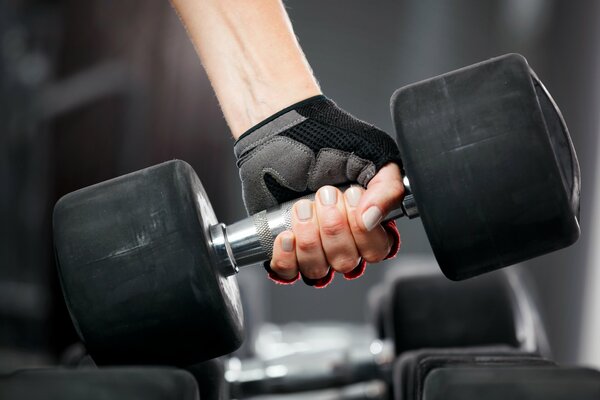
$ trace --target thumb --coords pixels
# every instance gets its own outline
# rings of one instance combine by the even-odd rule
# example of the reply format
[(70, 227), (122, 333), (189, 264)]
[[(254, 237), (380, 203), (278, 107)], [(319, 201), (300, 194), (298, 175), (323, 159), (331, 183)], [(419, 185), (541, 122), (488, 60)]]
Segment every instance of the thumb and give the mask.
[(399, 207), (404, 194), (404, 187), (402, 183), (402, 178), (399, 166), (394, 163), (388, 163), (375, 175), (367, 185), (367, 189), (363, 194), (356, 210), (357, 216), (357, 220), (361, 226), (365, 231), (370, 231), (380, 223), (385, 216), (394, 209)]

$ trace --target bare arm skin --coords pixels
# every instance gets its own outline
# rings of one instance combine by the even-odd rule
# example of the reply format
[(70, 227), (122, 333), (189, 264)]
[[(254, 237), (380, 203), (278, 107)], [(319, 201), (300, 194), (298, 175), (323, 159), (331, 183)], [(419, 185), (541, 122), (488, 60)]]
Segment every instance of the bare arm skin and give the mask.
[[(293, 32), (289, 18), (280, 0), (171, 0), (180, 16), (207, 72), (233, 136), (237, 139), (245, 131), (286, 107), (321, 93), (317, 82)], [(399, 167), (395, 164), (388, 164), (381, 169), (369, 183), (367, 189), (357, 188), (342, 193), (331, 185), (320, 189), (314, 202), (300, 202), (295, 205), (293, 216), (293, 231), (285, 231), (276, 238), (271, 268), (282, 279), (294, 279), (300, 270), (305, 277), (317, 279), (326, 276), (330, 266), (337, 272), (349, 273), (357, 264), (360, 257), (370, 262), (376, 262), (388, 256), (392, 239), (380, 224), (381, 218), (398, 205), (403, 195), (403, 189)]]
[(280, 0), (172, 0), (180, 16), (207, 72), (233, 136), (237, 139), (242, 133), (283, 108), (315, 95), (322, 93), (292, 30), (292, 26)]

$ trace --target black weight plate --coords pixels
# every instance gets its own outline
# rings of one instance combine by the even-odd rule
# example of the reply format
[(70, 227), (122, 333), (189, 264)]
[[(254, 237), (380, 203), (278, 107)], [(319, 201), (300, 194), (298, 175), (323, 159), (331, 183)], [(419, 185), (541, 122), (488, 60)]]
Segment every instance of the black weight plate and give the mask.
[(423, 349), (407, 352), (402, 355), (395, 361), (393, 369), (394, 400), (420, 400), (423, 392), (423, 385), (428, 374), (438, 368), (450, 366), (546, 366), (556, 365), (551, 361), (543, 358), (536, 354), (522, 352), (516, 349), (504, 346), (449, 348)]
[(579, 235), (579, 226), (574, 205), (578, 205), (578, 196), (573, 196), (573, 187), (578, 186), (578, 177), (560, 176), (578, 173), (574, 151), (571, 156), (570, 169), (565, 167), (569, 163), (564, 153), (555, 154), (551, 137), (559, 144), (568, 133), (560, 127), (548, 109), (552, 102), (538, 98), (531, 70), (523, 57), (515, 54), (497, 58), (399, 89), (392, 98), (392, 112), (406, 175), (410, 181), (420, 215), (436, 258), (446, 276), (456, 281), (512, 264), (565, 247), (576, 241)]
[(571, 201), (571, 209), (579, 219), (580, 197), (580, 172), (578, 160), (565, 122), (558, 108), (550, 95), (536, 75), (531, 70), (534, 85), (536, 92), (548, 131), (551, 145), (557, 159), (560, 173), (562, 179)]
[(159, 368), (111, 368), (109, 369), (43, 369), (18, 371), (9, 375), (0, 376), (0, 398), (4, 400), (115, 400), (199, 400), (198, 388), (192, 375), (185, 371), (173, 369)]
[(423, 400), (508, 400), (600, 400), (600, 372), (584, 368), (546, 367), (449, 367), (437, 369), (431, 372), (425, 380)]
[(385, 331), (392, 335), (397, 355), (420, 348), (465, 347), (489, 345), (503, 345), (517, 348), (529, 338), (523, 337), (523, 331), (517, 323), (520, 311), (510, 284), (502, 271), (462, 282), (451, 282), (441, 274), (425, 274), (398, 278), (391, 284)]
[(225, 378), (225, 365), (222, 359), (216, 358), (188, 367), (187, 369), (194, 377), (197, 381), (200, 393), (200, 398), (203, 400), (230, 400), (228, 383)]
[(60, 278), (67, 306), (79, 335), (96, 362), (100, 364), (154, 364), (187, 365), (226, 354), (236, 349), (242, 343), (242, 311), (237, 284), (234, 277), (226, 277), (216, 267), (209, 241), (208, 226), (218, 223), (197, 176), (188, 164), (175, 160), (142, 170), (71, 193), (60, 199), (54, 210), (54, 241)]

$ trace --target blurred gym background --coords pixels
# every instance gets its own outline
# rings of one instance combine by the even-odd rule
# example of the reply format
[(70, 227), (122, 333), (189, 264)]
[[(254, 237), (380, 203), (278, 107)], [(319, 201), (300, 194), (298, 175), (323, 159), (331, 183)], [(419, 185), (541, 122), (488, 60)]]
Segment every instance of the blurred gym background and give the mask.
[[(188, 161), (199, 174), (220, 220), (229, 223), (245, 216), (229, 132), (209, 83), (180, 22), (166, 0), (95, 1), (51, 0), (0, 0), (0, 366), (13, 367), (55, 362), (67, 345), (77, 341), (56, 280), (51, 237), (51, 215), (54, 202), (66, 192), (176, 157)], [(600, 66), (600, 2), (555, 0), (405, 0), (370, 2), (359, 0), (289, 0), (285, 2), (300, 42), (326, 94), (350, 112), (394, 134), (389, 113), (389, 98), (397, 87), (511, 51), (525, 55), (562, 110), (572, 135), (582, 169), (581, 239), (574, 246), (516, 267), (531, 271), (557, 362), (600, 366), (600, 230), (599, 140)], [(386, 268), (400, 268), (409, 255), (431, 254), (421, 223), (402, 221), (403, 250), (395, 261), (369, 267), (365, 277), (351, 282), (338, 277), (327, 290), (315, 290), (300, 283), (288, 288), (270, 283), (261, 268), (249, 268), (240, 273), (240, 284), (247, 302), (245, 311), (252, 325), (265, 321), (281, 322), (319, 320), (364, 321), (368, 288), (380, 280)]]

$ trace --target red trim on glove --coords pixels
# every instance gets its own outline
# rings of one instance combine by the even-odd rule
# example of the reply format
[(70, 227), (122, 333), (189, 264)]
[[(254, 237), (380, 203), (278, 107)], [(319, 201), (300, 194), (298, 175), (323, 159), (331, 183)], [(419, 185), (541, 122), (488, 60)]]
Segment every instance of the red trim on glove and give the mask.
[(386, 231), (392, 238), (393, 242), (389, 252), (385, 259), (389, 259), (394, 258), (397, 254), (400, 248), (401, 241), (400, 234), (397, 228), (395, 220), (390, 220), (388, 221), (382, 224), (382, 225)]
[(358, 278), (362, 276), (366, 270), (366, 266), (367, 264), (365, 260), (361, 258), (359, 264), (351, 271), (347, 273), (344, 273), (344, 278), (348, 280), (353, 280)]
[(268, 278), (277, 284), (284, 285), (290, 285), (295, 283), (300, 277), (300, 273), (297, 274), (297, 276), (291, 279), (284, 279), (278, 276), (271, 268), (269, 262), (265, 262), (263, 265), (268, 274)]
[(330, 267), (328, 271), (327, 275), (322, 278), (318, 279), (311, 279), (304, 276), (302, 276), (304, 283), (308, 285), (319, 289), (327, 287), (332, 281), (334, 277), (334, 273), (335, 271)]

